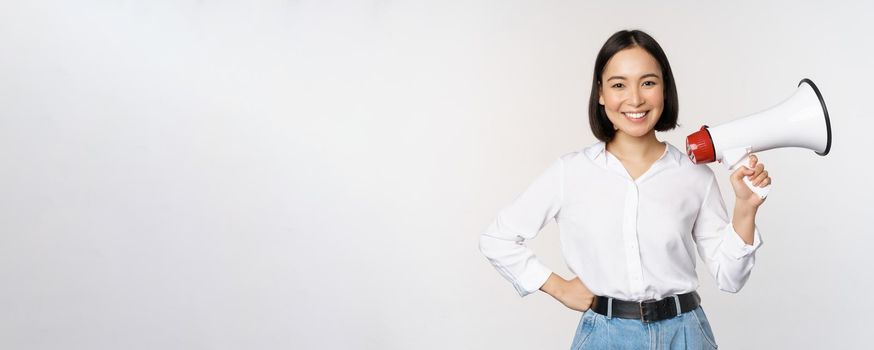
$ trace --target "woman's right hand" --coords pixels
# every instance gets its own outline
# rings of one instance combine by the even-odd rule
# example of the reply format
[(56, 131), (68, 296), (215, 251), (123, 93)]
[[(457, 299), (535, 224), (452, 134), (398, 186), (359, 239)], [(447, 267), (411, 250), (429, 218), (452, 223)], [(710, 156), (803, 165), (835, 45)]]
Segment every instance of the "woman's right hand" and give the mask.
[(577, 311), (584, 312), (590, 308), (594, 300), (595, 295), (590, 291), (578, 277), (569, 280), (565, 280), (554, 273), (550, 275), (547, 281), (540, 289), (553, 297), (567, 307)]

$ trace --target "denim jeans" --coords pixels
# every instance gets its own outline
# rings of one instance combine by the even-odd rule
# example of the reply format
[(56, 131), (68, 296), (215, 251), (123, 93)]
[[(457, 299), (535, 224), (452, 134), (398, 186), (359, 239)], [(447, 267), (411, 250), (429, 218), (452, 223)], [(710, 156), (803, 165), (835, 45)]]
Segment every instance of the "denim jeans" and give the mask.
[(666, 349), (674, 350), (685, 349), (704, 349), (711, 350), (717, 347), (712, 330), (703, 310), (700, 306), (694, 310), (679, 315), (673, 318), (649, 323), (645, 323), (637, 319), (608, 318), (591, 310), (587, 310), (582, 316), (578, 326), (570, 350), (591, 349)]

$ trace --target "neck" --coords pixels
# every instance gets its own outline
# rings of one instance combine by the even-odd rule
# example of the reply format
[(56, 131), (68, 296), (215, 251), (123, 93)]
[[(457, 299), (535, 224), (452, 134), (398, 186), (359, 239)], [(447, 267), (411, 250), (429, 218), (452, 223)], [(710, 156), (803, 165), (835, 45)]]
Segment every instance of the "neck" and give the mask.
[(625, 160), (642, 160), (651, 158), (653, 155), (660, 156), (664, 150), (665, 145), (656, 138), (654, 131), (639, 137), (631, 136), (627, 134), (617, 131), (614, 137), (606, 146), (608, 151), (620, 159)]

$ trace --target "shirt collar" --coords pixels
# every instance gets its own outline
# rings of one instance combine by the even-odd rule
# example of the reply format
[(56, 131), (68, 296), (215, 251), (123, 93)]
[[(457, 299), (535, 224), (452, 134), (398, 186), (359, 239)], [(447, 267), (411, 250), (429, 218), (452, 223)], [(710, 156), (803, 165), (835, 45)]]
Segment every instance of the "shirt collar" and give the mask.
[[(607, 163), (606, 150), (606, 142), (600, 141), (584, 149), (584, 153), (595, 163), (605, 168)], [(685, 154), (681, 152), (668, 142), (663, 142), (667, 145), (666, 150), (662, 157), (655, 162), (667, 162), (673, 165), (680, 166), (682, 157), (685, 157)]]

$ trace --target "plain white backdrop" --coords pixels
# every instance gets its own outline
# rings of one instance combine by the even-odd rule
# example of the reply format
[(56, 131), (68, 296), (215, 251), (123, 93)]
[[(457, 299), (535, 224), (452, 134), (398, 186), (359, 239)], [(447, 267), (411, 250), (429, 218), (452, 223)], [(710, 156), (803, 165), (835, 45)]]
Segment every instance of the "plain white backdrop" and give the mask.
[[(477, 251), (478, 236), (498, 213), (558, 156), (594, 143), (585, 115), (595, 54), (608, 36), (620, 29), (643, 29), (655, 37), (667, 53), (679, 85), (681, 128), (658, 136), (682, 149), (686, 135), (704, 124), (713, 125), (765, 109), (791, 95), (800, 79), (811, 78), (821, 89), (831, 114), (834, 142), (827, 158), (796, 148), (761, 153), (775, 184), (757, 219), (764, 240), (751, 279), (739, 294), (720, 293), (702, 265), (700, 293), (722, 349), (842, 349), (866, 347), (874, 316), (871, 160), (874, 92), (872, 2), (777, 2), (387, 1), (0, 1), (0, 329), (0, 349), (566, 349), (580, 316), (541, 292), (521, 299)], [(549, 225), (530, 245), (550, 268), (571, 279), (560, 254), (555, 224)], [(727, 170), (714, 165), (729, 210), (734, 204)]]

